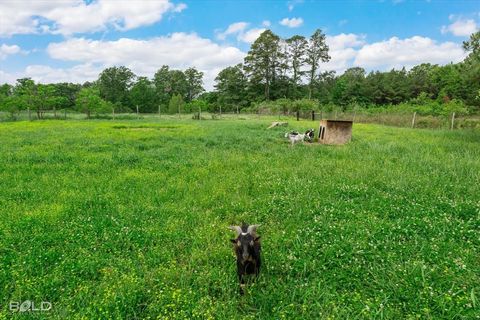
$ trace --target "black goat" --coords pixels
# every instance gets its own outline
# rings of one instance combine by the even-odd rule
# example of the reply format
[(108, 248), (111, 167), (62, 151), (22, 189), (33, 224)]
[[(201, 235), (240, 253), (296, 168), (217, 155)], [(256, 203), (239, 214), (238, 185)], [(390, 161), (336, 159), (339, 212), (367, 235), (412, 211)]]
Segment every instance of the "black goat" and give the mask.
[(231, 239), (231, 241), (234, 245), (237, 261), (237, 272), (240, 284), (240, 294), (244, 295), (245, 280), (245, 276), (251, 274), (255, 275), (255, 279), (259, 275), (261, 263), (261, 251), (260, 236), (256, 235), (256, 230), (259, 225), (248, 225), (244, 224), (241, 226), (232, 226), (229, 228), (237, 233), (236, 239)]

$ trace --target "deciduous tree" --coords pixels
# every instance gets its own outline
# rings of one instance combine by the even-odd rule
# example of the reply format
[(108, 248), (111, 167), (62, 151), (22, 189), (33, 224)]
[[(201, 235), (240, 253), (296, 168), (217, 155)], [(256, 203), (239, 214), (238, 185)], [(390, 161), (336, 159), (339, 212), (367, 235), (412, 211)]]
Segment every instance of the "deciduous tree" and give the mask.
[(190, 102), (197, 97), (204, 91), (205, 91), (203, 87), (203, 72), (198, 71), (196, 68), (192, 67), (187, 69), (184, 73), (186, 78), (187, 90), (186, 102)]
[(145, 113), (149, 113), (156, 112), (158, 109), (155, 88), (154, 84), (146, 77), (139, 77), (135, 83), (132, 87), (130, 91), (130, 101), (133, 106), (138, 106), (140, 112)]
[(292, 97), (296, 99), (297, 87), (304, 73), (302, 70), (306, 60), (306, 51), (308, 43), (305, 37), (296, 35), (286, 40), (287, 46), (288, 61), (289, 61), (291, 68), (292, 74), (293, 92)]
[(255, 41), (244, 60), (244, 68), (251, 82), (264, 84), (264, 96), (265, 100), (270, 100), (270, 88), (278, 70), (279, 64), (279, 60), (282, 54), (279, 45), (281, 39), (270, 30), (265, 30)]
[(317, 73), (319, 66), (321, 62), (328, 62), (330, 59), (329, 53), (328, 55), (329, 48), (326, 42), (326, 38), (324, 33), (318, 28), (310, 38), (307, 49), (306, 58), (306, 63), (309, 67), (308, 75), (309, 83), (309, 93), (308, 97), (311, 98), (314, 84), (317, 77)]
[(133, 84), (136, 76), (130, 69), (124, 66), (117, 67), (115, 66), (106, 69), (102, 71), (97, 82), (98, 88), (99, 88), (100, 96), (107, 101), (117, 104), (118, 103), (126, 107), (130, 104), (128, 99), (129, 97), (129, 90)]

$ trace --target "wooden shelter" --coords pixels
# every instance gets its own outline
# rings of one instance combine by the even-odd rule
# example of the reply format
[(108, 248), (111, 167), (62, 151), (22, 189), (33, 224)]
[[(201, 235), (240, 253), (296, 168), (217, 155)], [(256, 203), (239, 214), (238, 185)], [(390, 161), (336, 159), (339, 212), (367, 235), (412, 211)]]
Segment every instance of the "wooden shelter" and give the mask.
[(344, 144), (350, 142), (352, 135), (352, 129), (353, 121), (335, 120), (321, 120), (320, 122), (318, 142), (324, 144), (329, 144), (333, 145)]

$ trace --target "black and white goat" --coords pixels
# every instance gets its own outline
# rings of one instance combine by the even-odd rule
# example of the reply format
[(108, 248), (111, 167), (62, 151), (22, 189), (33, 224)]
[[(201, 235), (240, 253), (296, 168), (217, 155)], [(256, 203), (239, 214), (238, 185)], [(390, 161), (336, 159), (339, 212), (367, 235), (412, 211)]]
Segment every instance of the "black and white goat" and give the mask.
[(244, 223), (242, 226), (230, 226), (230, 229), (236, 232), (236, 238), (230, 240), (234, 244), (234, 248), (237, 260), (237, 273), (240, 284), (240, 294), (244, 295), (245, 279), (245, 275), (254, 275), (256, 279), (259, 275), (261, 263), (261, 257), (260, 253), (261, 251), (260, 236), (257, 235), (256, 230), (259, 225), (248, 225)]
[(293, 145), (298, 142), (302, 142), (307, 141), (311, 142), (313, 140), (314, 136), (314, 129), (309, 129), (303, 134), (298, 133), (300, 132), (295, 131), (289, 132), (285, 134), (285, 138), (288, 138), (290, 141), (292, 145)]

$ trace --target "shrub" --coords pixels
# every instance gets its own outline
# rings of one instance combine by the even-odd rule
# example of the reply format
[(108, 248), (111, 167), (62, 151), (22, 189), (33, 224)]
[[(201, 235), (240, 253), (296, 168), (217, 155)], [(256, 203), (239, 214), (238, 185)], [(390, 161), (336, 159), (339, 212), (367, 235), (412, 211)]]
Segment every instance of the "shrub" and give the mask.
[(305, 99), (299, 99), (301, 100), (297, 100), (293, 101), (292, 106), (292, 111), (305, 111), (318, 110), (319, 108), (319, 104), (317, 100)]
[(183, 98), (180, 94), (175, 94), (177, 95), (172, 96), (169, 102), (168, 110), (170, 114), (174, 114), (178, 112), (179, 113), (183, 111), (184, 109), (185, 104)]
[(442, 115), (447, 116), (451, 115), (454, 111), (457, 115), (461, 115), (468, 114), (468, 110), (464, 103), (460, 100), (456, 99), (452, 99), (443, 105), (439, 113)]
[(194, 100), (189, 103), (185, 105), (185, 112), (188, 113), (195, 113), (201, 110), (202, 112), (210, 110), (209, 109), (209, 105), (207, 101), (203, 100)]

